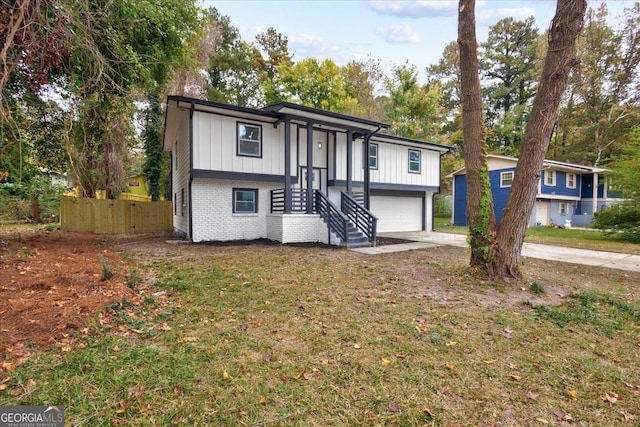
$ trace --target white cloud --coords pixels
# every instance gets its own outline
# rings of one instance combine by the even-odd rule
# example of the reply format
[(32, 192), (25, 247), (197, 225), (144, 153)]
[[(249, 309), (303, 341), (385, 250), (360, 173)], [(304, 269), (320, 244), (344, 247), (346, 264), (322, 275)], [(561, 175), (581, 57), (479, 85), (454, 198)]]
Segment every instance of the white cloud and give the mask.
[(288, 40), (289, 51), (294, 54), (294, 60), (299, 60), (308, 57), (314, 57), (322, 59), (330, 58), (339, 64), (348, 61), (348, 53), (350, 50), (346, 45), (330, 42), (319, 36), (315, 35), (300, 33), (287, 34)]
[(452, 16), (456, 16), (458, 2), (449, 0), (370, 0), (369, 5), (373, 10), (381, 14), (386, 14), (404, 18), (412, 18), (433, 17)]
[(512, 17), (516, 20), (525, 20), (531, 16), (535, 16), (535, 12), (532, 8), (524, 7), (519, 8), (505, 8), (482, 10), (476, 12), (476, 19), (479, 25), (491, 26), (501, 19), (508, 17)]
[(393, 44), (403, 44), (420, 43), (420, 37), (415, 33), (410, 25), (406, 24), (401, 25), (386, 27), (378, 27), (374, 30), (376, 34), (384, 36), (387, 42)]

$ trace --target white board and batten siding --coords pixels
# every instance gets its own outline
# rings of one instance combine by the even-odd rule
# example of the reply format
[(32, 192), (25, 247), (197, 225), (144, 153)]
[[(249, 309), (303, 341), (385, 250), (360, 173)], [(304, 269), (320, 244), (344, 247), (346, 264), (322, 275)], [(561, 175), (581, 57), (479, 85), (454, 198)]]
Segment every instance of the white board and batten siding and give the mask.
[[(370, 182), (388, 183), (418, 186), (439, 186), (440, 178), (440, 153), (432, 150), (421, 148), (398, 145), (372, 141), (378, 145), (378, 168), (370, 171)], [(420, 161), (420, 173), (409, 173), (409, 149), (421, 152)], [(360, 152), (358, 155), (363, 156)]]
[[(318, 168), (327, 168), (327, 151), (329, 146), (333, 139), (333, 135), (327, 132), (314, 130), (312, 135), (313, 145), (313, 167)], [(295, 141), (296, 135), (299, 135), (299, 154), (298, 161), (301, 166), (306, 166), (307, 158), (307, 132), (306, 127), (299, 126), (297, 132), (292, 132), (292, 140)], [(295, 161), (294, 151), (292, 154), (292, 161)], [(321, 147), (317, 147), (319, 142), (321, 142)], [(295, 127), (291, 126), (293, 130)]]
[[(378, 145), (378, 168), (370, 170), (370, 182), (375, 183), (438, 187), (440, 183), (440, 152), (421, 147), (387, 143), (380, 141), (372, 140), (371, 143)], [(336, 165), (335, 176), (335, 180), (346, 181), (346, 135), (338, 134), (337, 141)], [(353, 142), (353, 181), (364, 181), (363, 154), (365, 146), (361, 139)], [(421, 173), (409, 173), (409, 150), (421, 151)]]
[(189, 207), (189, 172), (190, 162), (189, 121), (189, 111), (179, 111), (180, 117), (172, 147), (172, 171), (173, 207), (172, 207), (174, 230), (179, 233), (189, 237), (189, 220), (190, 216)]
[[(280, 124), (276, 129), (272, 123), (255, 121), (200, 112), (195, 112), (193, 120), (193, 169), (273, 175), (284, 175), (284, 125)], [(262, 157), (250, 157), (237, 155), (237, 123), (244, 123), (261, 126), (262, 131)], [(291, 158), (295, 159), (297, 155), (296, 150), (295, 135), (292, 131)], [(295, 174), (295, 161), (292, 161), (291, 173)]]

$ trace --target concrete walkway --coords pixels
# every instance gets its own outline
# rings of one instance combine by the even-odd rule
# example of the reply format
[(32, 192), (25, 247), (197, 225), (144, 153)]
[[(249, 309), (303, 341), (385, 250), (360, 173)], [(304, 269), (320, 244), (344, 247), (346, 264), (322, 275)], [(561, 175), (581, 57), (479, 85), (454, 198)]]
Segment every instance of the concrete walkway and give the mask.
[[(640, 255), (636, 255), (580, 249), (529, 243), (524, 243), (522, 255), (526, 257), (608, 268), (640, 272)], [(443, 245), (467, 247), (466, 235), (435, 232), (404, 232), (400, 233), (383, 233), (378, 236), (383, 237), (396, 238), (416, 242), (402, 244), (388, 245), (370, 248), (363, 248), (351, 249), (357, 252), (368, 254), (375, 254), (395, 252), (425, 248)]]

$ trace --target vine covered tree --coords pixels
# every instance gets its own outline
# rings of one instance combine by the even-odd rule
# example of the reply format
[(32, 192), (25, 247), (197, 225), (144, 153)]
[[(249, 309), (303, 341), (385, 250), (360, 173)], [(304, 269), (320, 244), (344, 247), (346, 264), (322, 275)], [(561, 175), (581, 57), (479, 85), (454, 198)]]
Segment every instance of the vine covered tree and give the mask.
[(469, 222), (471, 254), (470, 265), (497, 278), (520, 278), (521, 251), (526, 230), (535, 199), (540, 173), (554, 125), (556, 116), (574, 58), (575, 43), (582, 28), (587, 5), (586, 0), (558, 0), (555, 14), (548, 35), (548, 49), (540, 81), (522, 143), (522, 147), (507, 204), (500, 224), (496, 226), (487, 168), (485, 135), (482, 116), (482, 98), (478, 72), (477, 43), (475, 25), (475, 0), (460, 0), (458, 36), (460, 56), (463, 132), (464, 139), (462, 147), (467, 171), (468, 199), (467, 205)]

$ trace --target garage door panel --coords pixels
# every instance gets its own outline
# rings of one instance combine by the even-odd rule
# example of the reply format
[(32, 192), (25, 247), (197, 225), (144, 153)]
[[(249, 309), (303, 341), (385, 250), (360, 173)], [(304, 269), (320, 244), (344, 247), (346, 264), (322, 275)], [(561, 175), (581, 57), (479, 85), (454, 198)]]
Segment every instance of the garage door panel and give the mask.
[(382, 196), (371, 196), (370, 202), (372, 213), (378, 217), (378, 224), (377, 228), (378, 232), (386, 232), (417, 231), (422, 230), (423, 224), (423, 201), (421, 197), (404, 197)]

